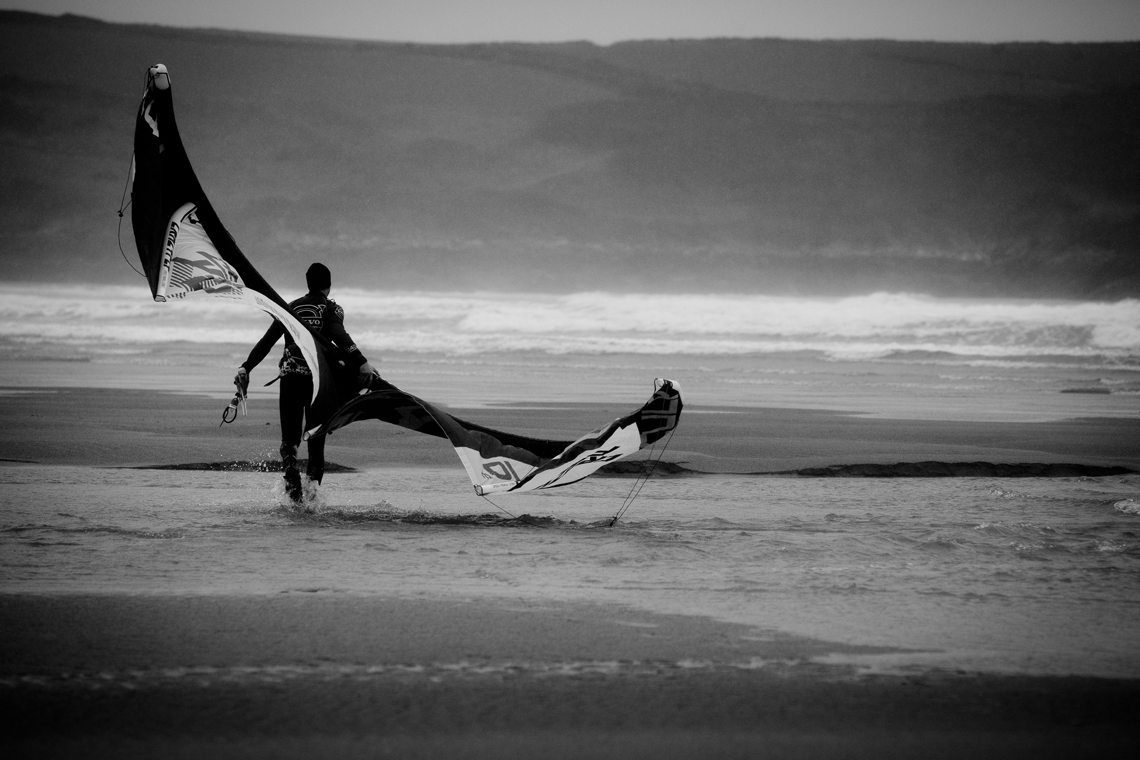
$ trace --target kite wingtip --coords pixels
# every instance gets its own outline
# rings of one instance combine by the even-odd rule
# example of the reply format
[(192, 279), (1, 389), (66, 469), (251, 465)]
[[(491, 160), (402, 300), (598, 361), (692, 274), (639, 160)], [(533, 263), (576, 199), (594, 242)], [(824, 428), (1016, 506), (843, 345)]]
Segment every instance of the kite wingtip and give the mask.
[(162, 90), (167, 90), (170, 86), (169, 74), (166, 65), (157, 63), (149, 68), (148, 73), (149, 82), (157, 89)]

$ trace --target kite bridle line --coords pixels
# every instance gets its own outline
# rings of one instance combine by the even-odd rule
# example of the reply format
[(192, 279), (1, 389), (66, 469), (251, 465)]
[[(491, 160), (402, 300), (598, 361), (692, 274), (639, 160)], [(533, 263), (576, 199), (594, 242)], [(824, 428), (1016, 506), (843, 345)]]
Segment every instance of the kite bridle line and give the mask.
[(484, 494), (480, 493), (479, 496), (496, 508), (513, 519), (518, 519), (517, 516), (511, 513), (494, 502), (488, 497)]
[(127, 192), (131, 184), (135, 159), (133, 154), (130, 163), (118, 213), (119, 222), (118, 220), (117, 240), (119, 249), (122, 256), (131, 269), (144, 278), (146, 275), (135, 267), (126, 255), (121, 243), (121, 228), (122, 222), (126, 208), (130, 205), (131, 201), (126, 200)]
[(657, 465), (661, 460), (676, 430), (676, 422), (658, 452), (656, 442), (652, 447), (649, 458), (645, 460), (648, 464), (643, 475), (637, 478), (619, 509), (608, 525), (611, 529), (625, 513), (632, 504), (655, 471)]

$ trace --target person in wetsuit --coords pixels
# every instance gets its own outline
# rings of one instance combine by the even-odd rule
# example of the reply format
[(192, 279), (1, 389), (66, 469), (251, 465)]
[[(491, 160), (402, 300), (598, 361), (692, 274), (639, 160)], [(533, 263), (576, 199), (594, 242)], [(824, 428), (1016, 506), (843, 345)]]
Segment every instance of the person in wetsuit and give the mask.
[[(279, 365), (280, 390), (279, 403), (282, 443), (280, 447), (287, 493), (295, 502), (302, 499), (302, 486), (297, 464), (297, 455), (313, 391), (312, 372), (296, 344), (280, 322), (275, 320), (239, 368), (234, 381), (244, 389), (248, 387), (250, 373), (267, 355), (281, 337), (285, 338), (284, 352)], [(347, 367), (356, 368), (365, 385), (374, 372), (371, 365), (357, 347), (343, 326), (344, 310), (327, 296), (331, 288), (331, 272), (324, 264), (315, 263), (305, 272), (309, 293), (291, 302), (289, 306), (300, 320), (345, 351)], [(320, 483), (324, 472), (324, 435), (309, 438), (307, 474), (310, 480)]]

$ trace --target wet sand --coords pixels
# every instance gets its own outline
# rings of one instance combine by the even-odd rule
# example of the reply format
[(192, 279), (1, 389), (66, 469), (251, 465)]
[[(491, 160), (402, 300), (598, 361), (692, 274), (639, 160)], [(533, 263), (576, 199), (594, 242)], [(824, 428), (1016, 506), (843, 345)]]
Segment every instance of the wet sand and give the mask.
[[(0, 745), (6, 756), (433, 757), (1089, 757), (1119, 753), (1139, 739), (1140, 682), (1110, 679), (1009, 676), (928, 671), (875, 675), (809, 661), (845, 646), (693, 617), (654, 615), (605, 605), (466, 602), (442, 599), (295, 593), (271, 596), (120, 596), (4, 594), (0, 584)], [(666, 457), (693, 470), (748, 473), (867, 463), (917, 462), (1072, 463), (1140, 469), (1140, 419), (1084, 419), (1030, 424), (883, 420), (821, 411), (754, 409), (688, 409)], [(0, 460), (108, 467), (274, 458), (278, 435), (275, 404), (260, 402), (234, 424), (218, 427), (224, 399), (149, 391), (63, 388), (47, 391), (9, 389), (0, 398)], [(460, 466), (447, 442), (384, 425), (363, 423), (341, 430), (329, 440), (328, 459), (350, 467)], [(630, 410), (610, 405), (574, 404), (453, 410), (459, 417), (532, 435), (571, 437)]]
[(199, 597), (1, 596), (0, 721), (8, 748), (26, 756), (190, 756), (204, 752), (224, 757), (400, 756), (405, 757), (890, 757), (1107, 756), (1135, 742), (1140, 682), (1089, 678), (1008, 677), (940, 672), (861, 676), (848, 669), (807, 662), (837, 645), (689, 617), (656, 615), (601, 605), (480, 603), (303, 594), (272, 597)]

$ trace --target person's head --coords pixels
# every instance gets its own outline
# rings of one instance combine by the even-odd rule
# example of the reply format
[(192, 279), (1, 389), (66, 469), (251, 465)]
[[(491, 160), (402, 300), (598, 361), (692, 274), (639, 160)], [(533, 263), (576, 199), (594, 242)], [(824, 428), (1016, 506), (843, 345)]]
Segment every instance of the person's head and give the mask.
[(309, 292), (326, 291), (331, 288), (331, 272), (326, 266), (320, 263), (313, 263), (306, 272), (306, 279)]

